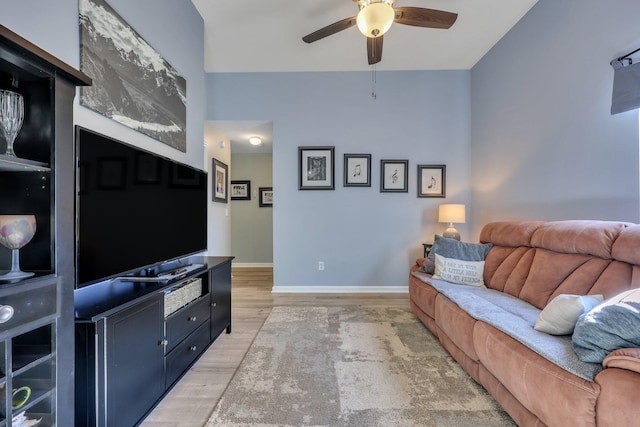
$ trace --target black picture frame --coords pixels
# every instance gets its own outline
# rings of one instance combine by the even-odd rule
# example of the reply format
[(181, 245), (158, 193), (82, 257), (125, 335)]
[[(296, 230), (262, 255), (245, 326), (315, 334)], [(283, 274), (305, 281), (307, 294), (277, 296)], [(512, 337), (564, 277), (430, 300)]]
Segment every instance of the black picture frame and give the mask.
[(408, 192), (408, 160), (390, 160), (386, 159), (381, 161), (380, 178), (380, 192), (390, 192), (395, 193), (404, 192)]
[(134, 180), (135, 184), (148, 185), (154, 185), (160, 183), (161, 170), (160, 161), (158, 157), (151, 154), (137, 151), (135, 154), (135, 162), (134, 169), (135, 167)]
[(169, 166), (169, 188), (189, 188), (200, 187), (203, 183), (203, 176), (196, 171), (196, 169), (191, 168), (179, 167), (176, 163)]
[(251, 200), (251, 180), (231, 180), (231, 200)]
[(271, 187), (259, 187), (259, 207), (273, 207), (273, 188)]
[(212, 198), (213, 202), (228, 203), (228, 166), (224, 163), (214, 158), (212, 161)]
[(299, 174), (299, 190), (334, 190), (335, 164), (335, 146), (298, 146)]
[(343, 187), (371, 187), (371, 154), (344, 154), (344, 174)]
[(98, 188), (104, 190), (119, 190), (125, 188), (127, 171), (127, 167), (126, 159), (122, 157), (104, 157), (98, 159), (97, 166)]
[(417, 182), (417, 198), (446, 198), (446, 165), (418, 165)]

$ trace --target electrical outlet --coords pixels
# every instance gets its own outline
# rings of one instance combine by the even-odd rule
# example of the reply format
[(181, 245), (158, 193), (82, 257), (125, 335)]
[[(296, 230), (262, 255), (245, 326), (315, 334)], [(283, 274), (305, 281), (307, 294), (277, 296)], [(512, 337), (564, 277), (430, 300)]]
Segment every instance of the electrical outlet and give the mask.
[(325, 265), (324, 261), (319, 261), (318, 264), (318, 269), (319, 271), (323, 271), (325, 269)]

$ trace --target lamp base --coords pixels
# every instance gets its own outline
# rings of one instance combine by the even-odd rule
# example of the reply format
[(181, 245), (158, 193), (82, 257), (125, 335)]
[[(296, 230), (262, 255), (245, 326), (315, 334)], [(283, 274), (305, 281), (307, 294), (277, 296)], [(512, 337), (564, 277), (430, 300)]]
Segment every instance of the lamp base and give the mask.
[(453, 226), (453, 224), (450, 224), (448, 228), (443, 232), (442, 236), (446, 238), (449, 238), (454, 239), (460, 241), (461, 237), (459, 232)]

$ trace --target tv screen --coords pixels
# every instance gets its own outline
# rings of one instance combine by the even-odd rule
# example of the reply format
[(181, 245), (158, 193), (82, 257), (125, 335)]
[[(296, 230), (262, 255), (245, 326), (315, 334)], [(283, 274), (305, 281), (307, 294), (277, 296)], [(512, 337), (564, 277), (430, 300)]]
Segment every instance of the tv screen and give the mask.
[(126, 144), (76, 125), (76, 150), (77, 162), (76, 179), (77, 191), (76, 216), (77, 220), (76, 257), (76, 287), (80, 287), (154, 266), (206, 250), (207, 244), (207, 173)]

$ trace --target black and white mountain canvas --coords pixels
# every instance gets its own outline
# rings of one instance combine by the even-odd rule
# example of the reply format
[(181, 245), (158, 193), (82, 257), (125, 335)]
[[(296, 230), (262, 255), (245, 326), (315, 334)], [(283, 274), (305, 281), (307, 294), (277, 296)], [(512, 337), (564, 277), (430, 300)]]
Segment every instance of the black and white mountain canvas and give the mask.
[(80, 104), (105, 116), (184, 152), (186, 151), (186, 80), (156, 51), (116, 12), (103, 0), (79, 0), (81, 70), (93, 79), (93, 86), (81, 88)]

